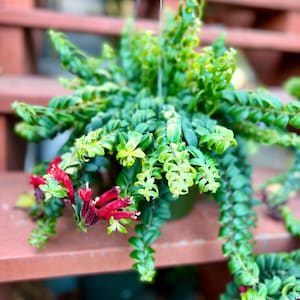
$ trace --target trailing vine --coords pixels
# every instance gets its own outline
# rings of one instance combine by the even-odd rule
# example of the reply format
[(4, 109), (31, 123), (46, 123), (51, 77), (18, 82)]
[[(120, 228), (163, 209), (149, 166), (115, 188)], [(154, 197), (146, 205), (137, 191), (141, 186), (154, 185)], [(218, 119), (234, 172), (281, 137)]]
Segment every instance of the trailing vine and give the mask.
[(260, 283), (258, 288), (254, 288), (250, 286), (240, 286), (235, 283), (228, 284), (226, 293), (221, 296), (220, 300), (236, 300), (234, 299), (248, 300), (252, 299), (259, 300), (294, 300), (300, 297), (299, 273), (300, 269), (300, 263), (299, 258), (300, 252), (299, 250), (289, 253), (276, 253), (258, 255), (255, 259), (255, 261), (260, 271)]
[(167, 186), (167, 185), (162, 183), (160, 187), (161, 194), (158, 200), (146, 203), (143, 212), (142, 220), (142, 224), (137, 225), (135, 228), (136, 236), (129, 239), (129, 242), (135, 250), (131, 252), (130, 256), (137, 261), (133, 266), (134, 269), (137, 270), (140, 275), (140, 278), (142, 281), (151, 282), (155, 276), (156, 273), (155, 268), (155, 262), (153, 256), (155, 252), (153, 248), (150, 246), (161, 234), (160, 227), (169, 219), (171, 215), (169, 205), (174, 199)]
[(239, 162), (243, 164), (243, 158), (239, 156), (239, 151), (227, 151), (219, 162), (221, 168), (220, 173), (220, 187), (215, 195), (215, 197), (220, 206), (220, 217), (219, 221), (221, 225), (219, 235), (219, 237), (226, 240), (223, 246), (223, 254), (230, 257), (229, 266), (230, 271), (235, 275), (235, 280), (239, 285), (256, 286), (259, 282), (258, 278), (259, 274), (259, 269), (254, 260), (252, 246), (250, 242), (252, 235), (250, 228), (255, 226), (256, 215), (252, 209), (253, 200), (249, 174), (245, 171), (249, 168), (238, 169)]

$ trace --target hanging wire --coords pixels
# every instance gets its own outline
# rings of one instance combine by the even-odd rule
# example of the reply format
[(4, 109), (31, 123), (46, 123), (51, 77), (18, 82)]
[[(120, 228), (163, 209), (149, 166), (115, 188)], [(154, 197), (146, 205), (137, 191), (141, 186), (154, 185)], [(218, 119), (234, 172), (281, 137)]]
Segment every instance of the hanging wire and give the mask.
[(157, 91), (158, 97), (162, 97), (162, 82), (163, 72), (162, 67), (163, 43), (163, 0), (160, 0), (159, 7), (159, 28), (158, 37), (160, 50), (160, 54), (158, 58), (158, 68), (157, 87)]

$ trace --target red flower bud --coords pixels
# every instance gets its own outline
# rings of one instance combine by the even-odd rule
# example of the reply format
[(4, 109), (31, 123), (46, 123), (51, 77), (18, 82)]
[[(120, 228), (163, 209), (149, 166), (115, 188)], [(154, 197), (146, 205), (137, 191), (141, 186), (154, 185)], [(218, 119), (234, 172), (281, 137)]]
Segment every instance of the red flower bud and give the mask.
[(88, 202), (91, 201), (92, 189), (87, 187), (85, 188), (80, 188), (78, 191), (78, 193), (80, 197), (84, 202)]

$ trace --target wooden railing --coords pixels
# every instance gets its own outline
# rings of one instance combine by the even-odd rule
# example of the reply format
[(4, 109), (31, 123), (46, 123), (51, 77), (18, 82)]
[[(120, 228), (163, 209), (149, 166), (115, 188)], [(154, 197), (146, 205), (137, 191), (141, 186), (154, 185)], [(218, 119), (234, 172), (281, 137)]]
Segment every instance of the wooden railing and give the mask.
[[(8, 26), (22, 28), (39, 29), (43, 30), (54, 29), (65, 31), (88, 33), (112, 36), (119, 36), (126, 22), (126, 20), (120, 18), (79, 16), (71, 15), (50, 11), (43, 9), (33, 9), (21, 10), (17, 8), (3, 7), (0, 6), (0, 26)], [(250, 49), (262, 49), (300, 53), (300, 34), (279, 32), (269, 30), (229, 28), (225, 28), (221, 26), (213, 25), (203, 25), (200, 36), (202, 44), (208, 44), (214, 41), (219, 35), (225, 33), (227, 44), (234, 47)], [(136, 28), (147, 29), (156, 32), (158, 28), (156, 21), (144, 20), (136, 20)]]

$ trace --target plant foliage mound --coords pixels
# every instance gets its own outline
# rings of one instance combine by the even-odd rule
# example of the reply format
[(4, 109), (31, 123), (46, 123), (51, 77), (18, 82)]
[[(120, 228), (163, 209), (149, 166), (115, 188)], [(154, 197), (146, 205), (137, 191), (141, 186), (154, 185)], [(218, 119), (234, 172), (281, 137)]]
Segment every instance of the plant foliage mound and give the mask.
[(300, 136), (287, 131), (288, 126), (300, 128), (300, 102), (292, 102), (285, 105), (265, 91), (237, 91), (230, 82), (236, 67), (235, 50), (224, 47), (224, 41), (221, 37), (212, 45), (200, 49), (200, 7), (196, 0), (187, 0), (180, 7), (176, 16), (168, 16), (161, 32), (158, 36), (148, 31), (136, 31), (133, 23), (128, 25), (121, 36), (120, 50), (117, 54), (110, 46), (104, 44), (100, 58), (92, 57), (80, 50), (61, 33), (50, 30), (50, 38), (59, 55), (62, 66), (75, 76), (73, 80), (64, 80), (65, 85), (74, 90), (73, 95), (52, 98), (47, 107), (36, 106), (15, 102), (13, 106), (22, 121), (16, 127), (17, 132), (29, 141), (36, 142), (55, 137), (60, 132), (70, 130), (69, 138), (52, 162), (39, 164), (33, 171), (31, 182), (35, 190), (36, 202), (30, 213), (37, 221), (37, 226), (29, 240), (32, 245), (42, 247), (55, 232), (56, 221), (66, 207), (71, 207), (77, 227), (84, 231), (102, 220), (108, 220), (108, 234), (116, 230), (125, 233), (127, 225), (135, 224), (135, 235), (128, 240), (133, 249), (131, 256), (135, 261), (133, 267), (139, 273), (141, 280), (151, 282), (155, 275), (154, 249), (150, 246), (161, 234), (160, 228), (170, 217), (170, 204), (196, 186), (200, 193), (213, 195), (219, 205), (220, 213), (220, 238), (224, 239), (223, 252), (229, 259), (229, 267), (235, 279), (222, 299), (295, 299), (300, 296), (298, 254), (254, 256), (251, 230), (256, 224), (251, 176), (251, 169), (246, 156), (245, 141), (252, 140), (260, 144), (300, 147)]

